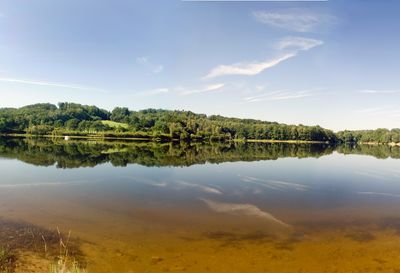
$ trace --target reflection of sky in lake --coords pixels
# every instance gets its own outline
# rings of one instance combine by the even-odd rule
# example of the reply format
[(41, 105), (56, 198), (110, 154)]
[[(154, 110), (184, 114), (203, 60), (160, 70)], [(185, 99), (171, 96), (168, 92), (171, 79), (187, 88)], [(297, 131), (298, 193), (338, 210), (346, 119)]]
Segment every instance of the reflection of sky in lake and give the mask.
[(0, 188), (15, 192), (22, 188), (37, 188), (44, 192), (49, 191), (56, 192), (58, 186), (68, 187), (70, 193), (75, 193), (77, 201), (85, 203), (92, 201), (102, 208), (101, 200), (107, 200), (106, 205), (112, 207), (118, 205), (163, 208), (170, 207), (185, 208), (200, 207), (216, 213), (267, 217), (266, 213), (275, 212), (268, 217), (278, 217), (273, 221), (279, 221), (279, 213), (283, 211), (312, 209), (316, 210), (371, 205), (400, 202), (400, 180), (399, 161), (394, 159), (383, 160), (361, 155), (344, 155), (335, 153), (319, 158), (286, 158), (270, 161), (239, 162), (215, 164), (194, 165), (190, 167), (147, 167), (139, 165), (129, 165), (125, 167), (113, 167), (109, 162), (92, 168), (58, 169), (53, 166), (47, 167), (38, 167), (15, 160), (0, 160)]

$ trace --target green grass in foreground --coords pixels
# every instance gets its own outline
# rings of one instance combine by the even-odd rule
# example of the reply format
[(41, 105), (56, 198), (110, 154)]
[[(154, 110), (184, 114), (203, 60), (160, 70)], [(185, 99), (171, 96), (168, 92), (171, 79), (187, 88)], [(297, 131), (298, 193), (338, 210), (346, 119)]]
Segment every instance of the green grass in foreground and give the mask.
[(113, 128), (118, 128), (120, 127), (126, 129), (128, 128), (128, 124), (124, 123), (116, 122), (109, 120), (101, 120), (102, 124), (107, 125)]

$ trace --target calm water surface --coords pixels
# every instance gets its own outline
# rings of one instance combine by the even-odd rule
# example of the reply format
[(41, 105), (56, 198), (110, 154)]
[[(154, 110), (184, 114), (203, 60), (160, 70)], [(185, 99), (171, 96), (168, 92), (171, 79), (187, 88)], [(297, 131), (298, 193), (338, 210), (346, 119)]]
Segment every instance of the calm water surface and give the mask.
[[(179, 143), (172, 144), (31, 140), (1, 138), (0, 146), (0, 231), (4, 235), (12, 227), (27, 226), (41, 231), (59, 229), (64, 233), (72, 232), (79, 261), (87, 266), (88, 272), (318, 272), (400, 272), (400, 157), (400, 148), (386, 146), (330, 147), (326, 145), (262, 144), (237, 144), (191, 145)], [(41, 256), (40, 242), (34, 247), (23, 251)], [(3, 236), (0, 243), (15, 243), (15, 236)]]

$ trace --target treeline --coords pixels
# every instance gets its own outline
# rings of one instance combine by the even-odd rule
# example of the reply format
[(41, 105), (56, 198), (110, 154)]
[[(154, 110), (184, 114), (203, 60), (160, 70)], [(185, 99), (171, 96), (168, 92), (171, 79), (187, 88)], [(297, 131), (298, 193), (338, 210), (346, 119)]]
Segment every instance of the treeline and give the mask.
[(95, 106), (87, 106), (71, 103), (59, 103), (58, 106), (52, 104), (44, 103), (25, 106), (20, 108), (4, 108), (0, 109), (0, 132), (5, 133), (26, 133), (42, 135), (49, 134), (58, 129), (71, 129), (81, 131), (102, 131), (112, 129), (104, 125), (101, 121), (109, 119), (110, 115), (108, 111), (99, 108)]
[(38, 104), (17, 108), (0, 108), (0, 133), (7, 134), (18, 133), (36, 135), (62, 135), (81, 136), (93, 134), (108, 137), (118, 137), (147, 138), (165, 140), (207, 140), (216, 141), (238, 139), (275, 140), (290, 140), (336, 142), (336, 136), (332, 131), (316, 126), (290, 125), (250, 119), (227, 118), (222, 116), (198, 114), (188, 111), (175, 111), (152, 109), (137, 111), (132, 111), (127, 108), (118, 107), (110, 112), (95, 106), (90, 106), (71, 103), (59, 103), (58, 105), (48, 104)]
[(400, 129), (394, 129), (390, 130), (386, 129), (377, 129), (375, 130), (368, 130), (346, 131), (342, 131), (337, 133), (337, 138), (343, 142), (350, 143), (400, 143)]
[(98, 136), (106, 138), (135, 138), (165, 141), (173, 140), (196, 141), (219, 141), (252, 139), (257, 140), (312, 141), (356, 143), (400, 143), (400, 129), (386, 130), (388, 129), (367, 130), (334, 132), (317, 126), (289, 125), (272, 122), (249, 119), (228, 118), (217, 115), (208, 116), (203, 114), (198, 114), (188, 111), (175, 111), (156, 109), (149, 109), (138, 111), (134, 111), (121, 107), (117, 107), (111, 112), (97, 107), (72, 103), (60, 103), (56, 105), (46, 103), (31, 105), (19, 108), (0, 108), (0, 134), (19, 134), (64, 136), (62, 135), (77, 136)]

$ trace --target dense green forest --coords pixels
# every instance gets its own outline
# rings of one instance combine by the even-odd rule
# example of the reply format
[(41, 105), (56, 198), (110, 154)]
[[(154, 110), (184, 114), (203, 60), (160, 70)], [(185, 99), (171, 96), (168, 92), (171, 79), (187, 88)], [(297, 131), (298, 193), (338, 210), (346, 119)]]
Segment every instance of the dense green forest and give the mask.
[(36, 104), (18, 108), (6, 108), (0, 109), (0, 133), (24, 133), (34, 135), (58, 135), (83, 136), (93, 134), (101, 135), (105, 137), (124, 137), (139, 138), (193, 140), (230, 140), (234, 139), (289, 140), (319, 141), (334, 142), (336, 138), (333, 132), (317, 126), (289, 125), (250, 119), (227, 118), (222, 116), (198, 114), (188, 111), (175, 111), (152, 109), (137, 111), (132, 111), (127, 108), (118, 107), (110, 112), (95, 106), (89, 106), (72, 103), (60, 103), (56, 106), (52, 104)]
[(337, 138), (344, 142), (349, 143), (353, 142), (354, 143), (368, 143), (372, 142), (383, 143), (400, 143), (400, 129), (394, 129), (390, 130), (386, 129), (379, 129), (375, 130), (368, 130), (346, 131), (342, 131), (337, 133)]
[(165, 141), (173, 140), (198, 141), (260, 140), (303, 141), (320, 141), (333, 143), (338, 142), (365, 142), (400, 143), (400, 129), (389, 130), (385, 129), (358, 131), (343, 131), (336, 134), (332, 131), (318, 126), (289, 125), (272, 122), (250, 119), (229, 118), (216, 115), (197, 114), (189, 111), (176, 111), (156, 109), (149, 109), (138, 111), (132, 111), (127, 108), (117, 107), (110, 112), (97, 107), (72, 103), (60, 103), (57, 105), (45, 103), (30, 105), (19, 108), (0, 108), (0, 134), (16, 134), (62, 136), (92, 136), (108, 138), (135, 138)]

